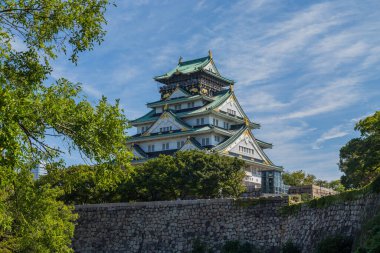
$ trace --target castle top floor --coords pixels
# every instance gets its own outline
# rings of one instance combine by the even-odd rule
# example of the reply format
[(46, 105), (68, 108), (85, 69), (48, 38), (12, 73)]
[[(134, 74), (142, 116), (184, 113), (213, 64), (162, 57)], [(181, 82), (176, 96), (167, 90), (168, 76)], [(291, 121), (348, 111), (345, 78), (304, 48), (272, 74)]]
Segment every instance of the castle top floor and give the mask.
[(182, 57), (180, 57), (178, 64), (174, 69), (162, 75), (154, 77), (154, 80), (164, 85), (160, 89), (161, 99), (166, 99), (178, 86), (192, 95), (196, 95), (198, 94), (211, 97), (227, 87), (234, 84), (234, 81), (223, 77), (219, 72), (213, 60), (211, 51), (209, 51), (209, 55), (206, 57), (196, 59), (188, 61), (182, 61)]

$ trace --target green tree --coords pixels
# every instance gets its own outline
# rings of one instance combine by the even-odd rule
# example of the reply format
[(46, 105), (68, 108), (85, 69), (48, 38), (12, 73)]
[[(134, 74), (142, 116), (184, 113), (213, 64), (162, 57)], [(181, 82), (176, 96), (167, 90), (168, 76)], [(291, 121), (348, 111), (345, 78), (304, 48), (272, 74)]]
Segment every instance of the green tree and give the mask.
[[(74, 228), (67, 223), (73, 219), (70, 209), (55, 199), (62, 193), (58, 188), (50, 189), (48, 185), (37, 185), (30, 179), (30, 170), (42, 161), (47, 164), (56, 163), (63, 151), (56, 147), (50, 146), (46, 141), (47, 136), (61, 140), (66, 143), (70, 151), (76, 149), (89, 160), (107, 167), (111, 170), (111, 166), (126, 168), (131, 157), (125, 145), (125, 130), (128, 126), (127, 121), (119, 107), (119, 103), (110, 105), (104, 96), (95, 107), (80, 95), (81, 89), (79, 84), (74, 84), (65, 79), (60, 79), (51, 85), (46, 83), (52, 71), (50, 62), (61, 53), (67, 54), (72, 62), (77, 63), (80, 52), (92, 49), (103, 40), (105, 33), (104, 26), (105, 22), (104, 13), (109, 5), (108, 0), (87, 0), (77, 1), (55, 0), (7, 0), (0, 3), (0, 143), (0, 251), (31, 252), (70, 252), (70, 238)], [(14, 47), (15, 43), (22, 42), (26, 48), (19, 50)]]
[(284, 172), (282, 175), (284, 183), (284, 184), (292, 186), (296, 186), (309, 185), (314, 184), (316, 180), (316, 178), (315, 176), (310, 174), (306, 174), (303, 170), (297, 170), (299, 171), (289, 172)]
[(347, 188), (356, 188), (364, 186), (371, 182), (375, 178), (380, 175), (380, 111), (377, 111), (375, 114), (359, 121), (356, 125), (354, 129), (360, 131), (361, 136), (359, 138), (355, 138), (351, 140), (344, 146), (340, 149), (340, 157), (339, 168), (344, 174), (341, 178), (342, 184)]
[(148, 161), (142, 165), (137, 167), (134, 172), (130, 175), (130, 179), (120, 186), (119, 191), (122, 201), (128, 201), (132, 200), (145, 201), (170, 200), (192, 198), (213, 198), (223, 196), (229, 196), (238, 197), (246, 189), (242, 183), (245, 173), (243, 169), (245, 165), (244, 162), (236, 158), (231, 158), (214, 154), (209, 154), (199, 151), (185, 151), (176, 153), (176, 156), (161, 155), (157, 158)]
[(112, 167), (100, 165), (92, 165), (94, 166), (86, 165), (79, 165), (71, 166), (67, 168), (55, 165), (47, 167), (48, 174), (40, 178), (37, 183), (39, 185), (46, 185), (63, 190), (63, 194), (58, 198), (67, 204), (85, 204), (111, 202), (117, 202), (119, 198), (116, 190), (119, 184), (128, 180), (128, 174), (130, 173), (130, 169), (126, 170), (120, 167)]

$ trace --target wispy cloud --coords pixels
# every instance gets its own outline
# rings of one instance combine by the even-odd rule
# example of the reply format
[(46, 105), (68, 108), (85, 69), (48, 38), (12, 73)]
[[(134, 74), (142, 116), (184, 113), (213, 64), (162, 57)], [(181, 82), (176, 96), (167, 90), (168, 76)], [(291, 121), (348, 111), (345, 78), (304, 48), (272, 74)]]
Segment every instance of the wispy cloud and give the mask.
[(343, 137), (349, 134), (349, 133), (350, 132), (341, 125), (334, 127), (323, 133), (316, 141), (313, 145), (313, 149), (319, 149), (324, 142), (330, 140), (337, 138)]

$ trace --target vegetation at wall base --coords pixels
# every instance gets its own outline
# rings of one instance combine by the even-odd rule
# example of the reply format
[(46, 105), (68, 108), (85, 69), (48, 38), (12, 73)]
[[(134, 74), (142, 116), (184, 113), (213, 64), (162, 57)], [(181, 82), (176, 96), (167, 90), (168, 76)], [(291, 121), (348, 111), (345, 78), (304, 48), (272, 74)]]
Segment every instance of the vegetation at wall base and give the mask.
[(351, 201), (359, 199), (369, 194), (376, 193), (380, 193), (380, 175), (372, 182), (366, 186), (359, 189), (350, 190), (334, 195), (325, 196), (320, 198), (313, 199), (309, 201), (296, 204), (292, 204), (285, 206), (280, 209), (281, 213), (285, 215), (289, 215), (294, 214), (300, 210), (301, 210), (302, 206), (307, 206), (313, 208), (323, 208), (339, 203), (346, 201)]
[(337, 236), (331, 236), (326, 238), (317, 244), (316, 253), (351, 253), (352, 245), (352, 239), (348, 237), (346, 237), (339, 235), (335, 235)]
[(255, 247), (251, 244), (247, 242), (241, 243), (243, 242), (238, 241), (234, 240), (236, 241), (227, 241), (223, 246), (221, 252), (224, 253), (259, 253), (262, 251), (260, 251)]
[(288, 241), (283, 245), (281, 253), (301, 253), (301, 251), (293, 242), (289, 241)]
[(362, 228), (361, 231), (359, 238), (355, 241), (356, 248), (355, 253), (379, 253), (380, 251), (380, 213), (379, 213), (365, 224)]

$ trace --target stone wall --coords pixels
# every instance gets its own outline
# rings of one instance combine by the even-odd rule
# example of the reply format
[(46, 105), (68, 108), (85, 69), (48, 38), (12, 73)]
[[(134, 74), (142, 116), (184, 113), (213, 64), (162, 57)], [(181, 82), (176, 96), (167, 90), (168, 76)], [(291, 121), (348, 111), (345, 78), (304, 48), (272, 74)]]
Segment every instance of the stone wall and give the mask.
[(336, 204), (320, 209), (303, 206), (300, 211), (290, 215), (283, 215), (279, 210), (281, 206), (288, 204), (288, 198), (271, 198), (259, 201), (235, 201), (231, 199), (199, 200), (132, 203), (101, 204), (75, 206), (80, 217), (75, 232), (73, 246), (76, 252), (191, 252), (193, 242), (197, 238), (216, 251), (227, 241), (232, 240), (246, 241), (271, 252), (278, 252), (281, 245), (290, 240), (302, 247), (302, 251), (311, 253), (317, 242), (326, 236), (336, 233), (352, 236), (356, 233), (365, 219), (374, 215), (380, 207), (380, 195), (371, 195), (362, 199)]

